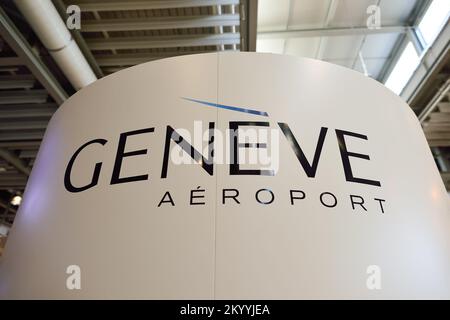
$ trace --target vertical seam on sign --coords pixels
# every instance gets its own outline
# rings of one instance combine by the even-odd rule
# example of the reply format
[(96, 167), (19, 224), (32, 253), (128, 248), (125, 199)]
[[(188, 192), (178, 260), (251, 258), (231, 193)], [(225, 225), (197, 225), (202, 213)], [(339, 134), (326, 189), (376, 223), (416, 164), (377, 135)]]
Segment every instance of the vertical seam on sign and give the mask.
[[(218, 204), (217, 206), (218, 196), (218, 171), (217, 169), (218, 167), (216, 162), (216, 179), (215, 193), (216, 193), (214, 209), (214, 258), (213, 263), (214, 261), (213, 268), (214, 266), (213, 273), (213, 298), (215, 301), (216, 295), (216, 265), (217, 243), (216, 235), (217, 231), (217, 212)], [(219, 63), (220, 53), (217, 53), (217, 57), (216, 62), (217, 60), (216, 71), (216, 103), (219, 104)], [(219, 125), (218, 117), (219, 113), (219, 110), (220, 109), (216, 108), (216, 123), (215, 130)], [(214, 139), (213, 145), (214, 155), (216, 157), (216, 153), (214, 147), (216, 145), (216, 141)], [(214, 158), (213, 156), (213, 162)]]

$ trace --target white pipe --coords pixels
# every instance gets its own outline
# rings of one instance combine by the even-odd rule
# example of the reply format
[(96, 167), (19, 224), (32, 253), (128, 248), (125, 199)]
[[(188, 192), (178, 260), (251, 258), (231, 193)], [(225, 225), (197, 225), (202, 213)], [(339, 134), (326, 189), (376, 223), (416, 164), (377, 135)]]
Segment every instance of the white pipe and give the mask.
[(16, 5), (25, 17), (39, 38), (73, 86), (77, 90), (97, 80), (95, 75), (70, 33), (65, 24), (58, 13), (51, 0), (15, 0)]

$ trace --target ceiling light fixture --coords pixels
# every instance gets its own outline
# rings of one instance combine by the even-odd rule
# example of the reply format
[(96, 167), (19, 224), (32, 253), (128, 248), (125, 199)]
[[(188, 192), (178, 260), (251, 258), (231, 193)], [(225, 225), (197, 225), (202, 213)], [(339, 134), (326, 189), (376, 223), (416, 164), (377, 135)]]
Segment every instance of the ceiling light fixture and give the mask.
[(10, 203), (15, 206), (19, 206), (21, 204), (22, 198), (20, 195), (17, 195), (13, 197)]

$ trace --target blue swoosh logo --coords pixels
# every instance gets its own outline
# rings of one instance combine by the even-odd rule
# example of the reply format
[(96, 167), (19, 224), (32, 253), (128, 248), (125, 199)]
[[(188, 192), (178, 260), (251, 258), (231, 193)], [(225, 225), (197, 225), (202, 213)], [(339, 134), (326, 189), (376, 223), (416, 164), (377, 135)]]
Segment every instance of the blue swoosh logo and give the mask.
[(268, 117), (268, 115), (266, 112), (249, 109), (236, 107), (235, 106), (231, 106), (220, 104), (194, 99), (188, 98), (183, 97), (182, 99), (201, 104), (208, 106), (224, 109), (229, 110), (250, 114)]

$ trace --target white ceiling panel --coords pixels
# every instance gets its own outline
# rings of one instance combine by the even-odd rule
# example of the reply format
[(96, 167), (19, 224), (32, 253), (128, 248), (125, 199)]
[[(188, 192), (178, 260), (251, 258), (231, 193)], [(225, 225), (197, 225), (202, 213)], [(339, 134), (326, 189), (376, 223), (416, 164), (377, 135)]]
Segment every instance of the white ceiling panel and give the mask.
[(290, 55), (294, 55), (304, 57), (315, 58), (317, 50), (320, 40), (320, 38), (301, 38), (297, 39), (288, 39), (286, 43), (285, 49), (285, 53)]
[(380, 9), (381, 21), (382, 25), (392, 25), (405, 24), (413, 11), (415, 6), (419, 0), (381, 0), (380, 5)]
[(258, 0), (258, 15), (257, 22), (258, 26), (258, 31), (272, 31), (286, 30), (289, 14), (290, 4), (290, 0)]
[(328, 37), (326, 42), (323, 55), (323, 59), (327, 60), (332, 59), (353, 59), (358, 53), (361, 43), (363, 36), (336, 36), (334, 37)]
[(387, 61), (387, 59), (371, 59), (367, 61), (365, 61), (367, 69), (368, 69), (370, 76), (376, 79), (379, 77), (382, 70), (384, 66)]
[[(386, 26), (401, 26), (410, 24), (412, 15), (422, 0), (274, 0), (259, 0), (259, 11), (258, 32), (271, 31), (281, 31), (279, 35), (280, 39), (263, 40), (258, 41), (257, 50), (263, 52), (283, 53), (291, 55), (321, 59), (336, 64), (363, 72), (358, 54), (360, 49), (370, 76), (378, 78), (389, 59), (396, 44), (404, 36), (399, 33), (374, 33), (370, 30), (364, 31), (370, 14), (367, 10), (369, 6), (380, 4), (381, 27)], [(291, 38), (287, 36), (287, 40), (281, 39), (285, 36), (282, 32), (290, 30), (304, 30), (322, 28), (339, 28), (364, 27), (363, 34), (350, 31), (348, 35), (311, 38), (307, 36), (300, 38)]]
[(345, 67), (350, 68), (351, 68), (354, 62), (354, 60), (352, 59), (325, 59), (324, 61)]
[[(386, 61), (386, 59), (385, 59), (364, 58), (364, 62), (365, 64), (370, 77), (375, 78), (377, 78), (382, 70), (383, 67)], [(364, 72), (364, 70), (361, 63), (359, 58), (355, 60), (355, 62), (354, 69), (362, 73)]]
[(339, 2), (334, 17), (330, 22), (330, 26), (344, 27), (359, 26), (365, 26), (367, 22), (368, 14), (366, 13), (368, 6), (378, 3), (376, 0), (338, 0)]
[(385, 58), (389, 57), (390, 53), (399, 37), (399, 34), (378, 34), (374, 35), (370, 35), (366, 36), (365, 42), (362, 48), (362, 53), (365, 58)]
[(283, 39), (258, 39), (257, 42), (257, 46), (256, 51), (259, 52), (273, 53), (282, 54), (284, 49), (284, 44), (285, 40)]
[(319, 28), (323, 26), (331, 0), (292, 0), (292, 10), (291, 15), (289, 21), (289, 28), (293, 29), (302, 28)]

